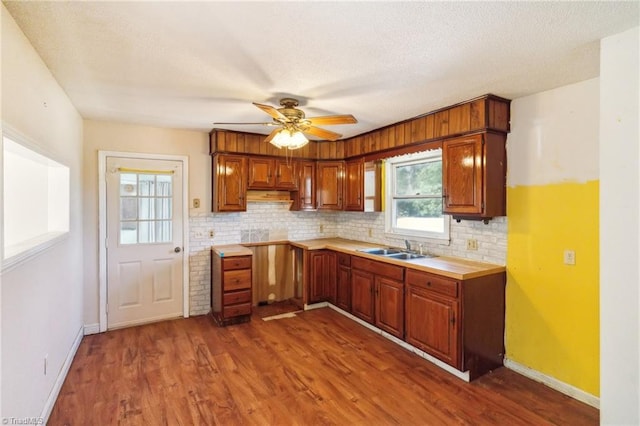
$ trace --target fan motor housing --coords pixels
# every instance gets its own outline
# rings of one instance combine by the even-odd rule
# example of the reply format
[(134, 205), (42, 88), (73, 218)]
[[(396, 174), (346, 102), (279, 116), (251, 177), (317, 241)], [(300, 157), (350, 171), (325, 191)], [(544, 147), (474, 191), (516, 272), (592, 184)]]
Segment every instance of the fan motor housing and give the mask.
[(291, 98), (284, 98), (280, 100), (280, 104), (284, 107), (277, 110), (290, 120), (297, 121), (304, 119), (305, 115), (303, 111), (294, 107), (299, 105), (298, 100)]

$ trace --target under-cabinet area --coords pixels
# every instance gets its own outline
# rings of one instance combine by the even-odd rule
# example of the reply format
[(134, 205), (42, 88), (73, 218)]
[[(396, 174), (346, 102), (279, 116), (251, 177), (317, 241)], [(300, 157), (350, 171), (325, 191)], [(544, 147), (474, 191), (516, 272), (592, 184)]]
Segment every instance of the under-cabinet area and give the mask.
[[(467, 372), (471, 380), (502, 365), (504, 356), (505, 267), (449, 257), (378, 256), (371, 250), (372, 244), (336, 238), (301, 241), (255, 244), (242, 248), (253, 255), (253, 305), (289, 299), (303, 309), (326, 303), (419, 350), (460, 372)], [(212, 293), (212, 309), (220, 305), (215, 300), (221, 293)], [(216, 280), (224, 281), (212, 273), (212, 288), (216, 288)]]

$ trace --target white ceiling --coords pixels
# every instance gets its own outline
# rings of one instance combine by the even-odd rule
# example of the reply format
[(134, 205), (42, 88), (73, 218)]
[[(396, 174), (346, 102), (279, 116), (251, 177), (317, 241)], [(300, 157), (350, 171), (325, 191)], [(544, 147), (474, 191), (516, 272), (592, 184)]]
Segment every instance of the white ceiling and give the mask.
[[(359, 124), (326, 127), (349, 137), (488, 93), (511, 99), (595, 77), (599, 74), (599, 39), (639, 25), (639, 2), (133, 2), (3, 2), (84, 118), (210, 131), (214, 122), (268, 122), (271, 118), (250, 103), (257, 102), (278, 106), (281, 96), (298, 97), (308, 117), (332, 114), (354, 114)], [(270, 128), (257, 126), (217, 126), (267, 134)]]

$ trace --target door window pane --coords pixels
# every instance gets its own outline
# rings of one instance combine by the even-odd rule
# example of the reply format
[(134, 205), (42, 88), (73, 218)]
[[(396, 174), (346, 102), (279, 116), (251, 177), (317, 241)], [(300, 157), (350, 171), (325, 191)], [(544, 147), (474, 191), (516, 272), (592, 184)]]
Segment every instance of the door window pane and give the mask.
[(172, 221), (173, 217), (172, 204), (172, 193), (173, 175), (164, 173), (154, 174), (146, 173), (121, 173), (120, 178), (120, 244), (142, 244), (168, 242), (173, 241), (172, 230)]

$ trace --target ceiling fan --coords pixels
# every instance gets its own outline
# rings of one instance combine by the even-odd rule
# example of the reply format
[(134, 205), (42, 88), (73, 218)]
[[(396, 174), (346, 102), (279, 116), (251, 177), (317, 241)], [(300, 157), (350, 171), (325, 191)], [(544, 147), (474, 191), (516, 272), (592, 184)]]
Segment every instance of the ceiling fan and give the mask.
[(255, 125), (278, 126), (266, 137), (265, 142), (270, 142), (279, 147), (286, 147), (290, 149), (300, 148), (306, 144), (308, 140), (302, 133), (319, 137), (326, 140), (335, 141), (343, 135), (335, 132), (316, 127), (318, 125), (329, 125), (350, 124), (357, 123), (356, 118), (352, 115), (334, 115), (306, 118), (305, 113), (300, 109), (296, 108), (299, 104), (299, 100), (292, 98), (282, 98), (280, 101), (281, 108), (275, 108), (271, 106), (254, 102), (253, 104), (271, 116), (273, 120), (271, 122), (249, 123), (214, 123), (214, 125)]

